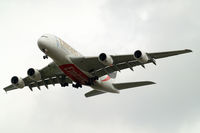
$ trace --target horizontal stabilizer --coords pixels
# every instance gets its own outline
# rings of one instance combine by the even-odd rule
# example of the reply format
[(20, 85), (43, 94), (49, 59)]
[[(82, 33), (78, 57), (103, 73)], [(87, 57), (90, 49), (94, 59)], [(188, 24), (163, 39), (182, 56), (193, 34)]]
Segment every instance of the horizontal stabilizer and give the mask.
[[(154, 82), (148, 81), (142, 81), (140, 82), (136, 82), (122, 83), (117, 83), (112, 85), (117, 89), (120, 90), (131, 88), (143, 86), (155, 84)], [(85, 97), (89, 97), (98, 95), (106, 93), (107, 92), (104, 92), (96, 90), (93, 90), (85, 94)]]
[(140, 82), (135, 82), (121, 83), (116, 83), (112, 85), (117, 89), (120, 90), (131, 88), (143, 86), (155, 84), (154, 82), (148, 81), (142, 81)]
[(101, 94), (106, 93), (101, 91), (95, 90), (93, 90), (85, 94), (85, 97), (89, 97)]

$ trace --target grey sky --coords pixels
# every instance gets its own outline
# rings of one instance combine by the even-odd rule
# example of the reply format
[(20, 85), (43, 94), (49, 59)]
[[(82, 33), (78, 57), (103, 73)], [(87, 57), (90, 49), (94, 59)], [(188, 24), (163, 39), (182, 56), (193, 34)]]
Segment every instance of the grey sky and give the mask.
[(1, 107), (0, 116), (0, 131), (4, 133), (34, 133), (36, 132), (41, 133), (45, 132), (52, 133), (57, 132), (61, 133), (68, 132), (77, 133), (81, 132), (90, 133), (112, 132), (119, 133), (131, 133), (135, 132), (140, 133), (200, 133), (200, 100), (199, 79), (200, 69), (199, 55), (200, 48), (199, 41), (200, 29), (199, 0), (193, 0), (103, 0), (99, 1), (95, 0), (51, 1), (28, 1), (22, 0), (14, 1), (2, 0), (0, 3), (0, 35), (1, 45), (0, 56), (2, 64), (1, 66), (0, 89), (10, 84), (10, 78), (14, 75), (24, 77), (28, 68), (32, 67), (37, 68), (41, 68), (48, 64), (51, 60), (42, 60), (42, 54), (36, 44), (38, 38), (45, 33), (51, 33), (60, 37), (76, 49), (86, 56), (97, 55), (102, 52), (106, 52), (112, 54), (120, 54), (133, 53), (136, 49), (140, 49), (150, 52), (183, 49), (188, 48), (193, 49), (194, 53), (165, 59), (157, 61), (157, 67), (152, 64), (146, 66), (146, 70), (141, 67), (136, 67), (134, 73), (129, 70), (125, 70), (118, 74), (117, 82), (148, 80), (156, 82), (156, 85), (122, 91), (119, 95), (107, 94), (87, 99), (83, 95), (91, 88), (85, 88), (77, 90), (71, 87), (61, 88), (60, 86), (52, 87), (47, 91), (44, 87), (41, 92), (35, 88), (33, 93), (27, 88), (10, 92), (7, 95), (2, 89), (0, 92), (0, 103)]

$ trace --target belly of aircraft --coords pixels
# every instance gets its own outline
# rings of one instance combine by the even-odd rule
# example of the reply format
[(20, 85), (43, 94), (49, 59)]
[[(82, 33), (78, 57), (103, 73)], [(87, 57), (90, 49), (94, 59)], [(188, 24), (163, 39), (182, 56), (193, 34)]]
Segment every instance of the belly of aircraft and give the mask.
[(63, 64), (65, 65), (60, 65), (59, 68), (70, 78), (74, 81), (80, 83), (84, 85), (87, 83), (88, 83), (89, 79), (89, 77), (80, 70), (73, 64)]

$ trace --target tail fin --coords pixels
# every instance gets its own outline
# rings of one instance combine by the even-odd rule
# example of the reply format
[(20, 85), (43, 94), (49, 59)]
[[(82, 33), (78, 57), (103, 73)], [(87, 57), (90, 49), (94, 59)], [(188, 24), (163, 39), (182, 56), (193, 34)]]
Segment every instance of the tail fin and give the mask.
[(143, 81), (139, 82), (135, 82), (121, 83), (114, 83), (113, 85), (116, 89), (121, 90), (131, 88), (143, 86), (155, 84), (154, 82), (148, 81)]
[(117, 71), (114, 72), (109, 74), (108, 74), (110, 78), (115, 79), (117, 76)]

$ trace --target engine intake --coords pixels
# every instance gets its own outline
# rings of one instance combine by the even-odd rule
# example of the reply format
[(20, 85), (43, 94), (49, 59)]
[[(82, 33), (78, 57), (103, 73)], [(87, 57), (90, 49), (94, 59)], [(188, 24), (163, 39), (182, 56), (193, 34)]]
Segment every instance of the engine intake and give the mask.
[(110, 66), (113, 64), (113, 60), (111, 56), (106, 54), (107, 53), (101, 53), (98, 58), (98, 59), (101, 63), (105, 65)]
[(102, 61), (105, 61), (107, 57), (108, 56), (104, 53), (102, 53), (99, 55), (99, 59)]
[(149, 60), (149, 58), (147, 54), (146, 53), (139, 50), (136, 50), (134, 53), (134, 58), (141, 63), (147, 63)]
[(140, 58), (142, 56), (142, 52), (140, 50), (136, 50), (138, 51), (135, 51), (134, 55), (136, 58)]
[(25, 83), (24, 83), (23, 79), (16, 76), (13, 76), (11, 79), (11, 81), (12, 85), (13, 85), (18, 88), (22, 88), (25, 87)]
[(36, 81), (40, 80), (41, 79), (41, 75), (39, 71), (36, 69), (31, 68), (29, 69), (28, 69), (27, 73), (30, 78)]
[(27, 72), (27, 73), (29, 76), (33, 76), (35, 74), (35, 70), (32, 68), (30, 68)]
[(13, 76), (11, 79), (11, 83), (13, 84), (17, 84), (19, 80), (17, 76)]

